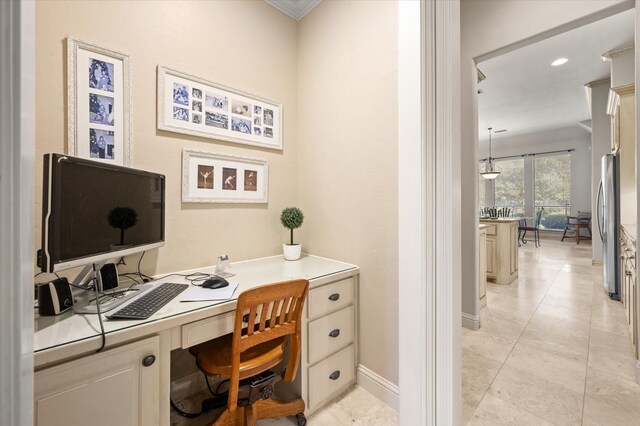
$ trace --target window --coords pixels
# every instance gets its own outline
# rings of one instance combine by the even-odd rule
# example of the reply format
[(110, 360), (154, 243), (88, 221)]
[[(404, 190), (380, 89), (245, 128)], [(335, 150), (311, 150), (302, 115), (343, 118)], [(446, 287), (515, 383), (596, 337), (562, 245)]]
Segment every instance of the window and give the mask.
[(495, 184), (495, 207), (499, 208), (506, 207), (512, 208), (511, 215), (517, 217), (524, 217), (525, 196), (524, 169), (524, 159), (520, 158), (518, 159), (513, 159), (496, 161), (495, 164), (502, 169), (502, 173), (494, 180)]
[(548, 156), (535, 157), (534, 162), (534, 179), (535, 211), (544, 207), (544, 211), (541, 221), (541, 228), (560, 230), (564, 229), (566, 217), (570, 212), (571, 174), (571, 156), (568, 154)]

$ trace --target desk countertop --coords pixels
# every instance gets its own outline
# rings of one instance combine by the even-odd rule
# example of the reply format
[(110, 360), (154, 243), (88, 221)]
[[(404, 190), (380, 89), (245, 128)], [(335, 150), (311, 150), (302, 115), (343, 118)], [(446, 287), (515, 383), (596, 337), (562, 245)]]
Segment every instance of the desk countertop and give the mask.
[[(297, 261), (286, 261), (280, 255), (264, 258), (232, 263), (228, 271), (236, 275), (229, 280), (238, 282), (239, 286), (231, 299), (226, 301), (180, 302), (178, 296), (146, 320), (109, 320), (102, 316), (108, 343), (110, 334), (114, 336), (136, 327), (144, 326), (145, 333), (152, 333), (181, 323), (179, 317), (188, 312), (190, 320), (196, 320), (231, 311), (235, 308), (238, 295), (247, 289), (265, 284), (287, 280), (304, 278), (310, 280), (316, 280), (316, 285), (322, 284), (322, 277), (343, 273), (347, 276), (357, 274), (358, 266), (311, 255), (305, 255)], [(43, 354), (53, 349), (92, 339), (99, 347), (100, 335), (100, 328), (97, 315), (82, 315), (68, 311), (58, 316), (40, 317), (36, 313), (34, 339), (34, 354), (44, 363), (48, 357)], [(182, 276), (172, 276), (155, 282), (156, 283), (170, 282), (188, 283)], [(178, 272), (182, 275), (195, 272), (214, 273), (215, 267), (210, 267)], [(315, 283), (311, 283), (311, 289)]]

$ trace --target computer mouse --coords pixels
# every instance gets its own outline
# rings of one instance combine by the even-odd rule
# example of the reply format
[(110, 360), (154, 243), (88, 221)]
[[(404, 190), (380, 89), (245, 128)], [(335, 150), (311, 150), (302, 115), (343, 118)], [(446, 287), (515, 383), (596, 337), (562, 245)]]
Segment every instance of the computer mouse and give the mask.
[(212, 277), (214, 278), (207, 279), (202, 285), (203, 288), (218, 289), (223, 288), (228, 286), (229, 284), (227, 280), (221, 277)]

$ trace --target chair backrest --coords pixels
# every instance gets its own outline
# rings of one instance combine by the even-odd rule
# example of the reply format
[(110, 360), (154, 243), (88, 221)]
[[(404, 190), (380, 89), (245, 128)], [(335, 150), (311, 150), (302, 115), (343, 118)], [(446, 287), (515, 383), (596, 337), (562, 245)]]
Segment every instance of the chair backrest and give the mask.
[[(289, 336), (289, 356), (284, 379), (290, 383), (295, 377), (299, 362), (301, 346), (301, 317), (308, 290), (308, 280), (295, 280), (261, 286), (244, 292), (238, 296), (232, 345), (231, 371), (228, 406), (230, 410), (234, 410), (237, 404), (237, 399), (240, 362), (241, 354), (247, 350), (262, 343), (285, 336)], [(245, 329), (243, 322), (247, 324)]]
[(541, 218), (543, 214), (544, 208), (543, 206), (542, 208), (540, 208), (536, 214), (534, 226), (535, 228), (539, 228), (541, 222)]

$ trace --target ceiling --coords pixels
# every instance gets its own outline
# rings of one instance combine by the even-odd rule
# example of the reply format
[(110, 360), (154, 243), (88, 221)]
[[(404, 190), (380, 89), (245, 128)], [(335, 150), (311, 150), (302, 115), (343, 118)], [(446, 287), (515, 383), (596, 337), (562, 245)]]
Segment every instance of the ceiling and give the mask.
[(264, 0), (268, 3), (296, 20), (300, 20), (318, 4), (322, 0)]
[[(495, 134), (494, 140), (511, 136), (570, 126), (578, 126), (581, 121), (590, 120), (584, 85), (610, 76), (610, 62), (602, 62), (601, 55), (606, 52), (633, 43), (635, 10), (624, 12), (491, 59), (477, 65), (487, 78), (477, 85), (483, 93), (478, 96), (479, 137), (482, 142), (488, 139), (487, 128), (492, 126), (494, 130), (507, 129), (505, 133)], [(561, 57), (565, 57), (570, 60), (562, 66), (552, 67), (551, 62)]]

